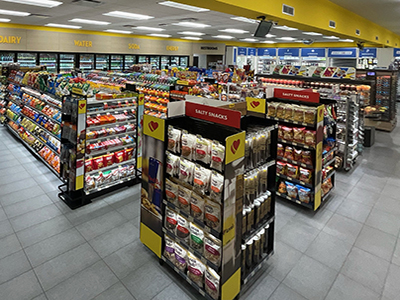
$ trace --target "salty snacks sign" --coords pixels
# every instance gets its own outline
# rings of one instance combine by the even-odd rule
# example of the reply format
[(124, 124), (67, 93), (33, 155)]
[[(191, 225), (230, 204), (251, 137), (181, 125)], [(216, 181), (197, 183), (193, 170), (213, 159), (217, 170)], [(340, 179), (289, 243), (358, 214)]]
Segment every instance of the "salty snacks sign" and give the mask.
[(297, 91), (282, 89), (275, 88), (274, 91), (274, 97), (276, 98), (292, 100), (300, 101), (305, 102), (319, 103), (319, 93), (317, 93), (306, 91)]
[(190, 102), (186, 102), (186, 114), (187, 116), (208, 121), (213, 122), (231, 127), (240, 128), (241, 114), (239, 111), (235, 111), (227, 109), (209, 106)]

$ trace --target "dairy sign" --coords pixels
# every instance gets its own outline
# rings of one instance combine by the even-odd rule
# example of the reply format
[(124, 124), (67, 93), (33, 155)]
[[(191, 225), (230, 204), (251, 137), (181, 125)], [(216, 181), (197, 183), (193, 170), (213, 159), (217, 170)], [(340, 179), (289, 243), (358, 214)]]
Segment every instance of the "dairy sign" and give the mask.
[(20, 44), (21, 41), (21, 37), (15, 36), (4, 36), (0, 35), (0, 44)]

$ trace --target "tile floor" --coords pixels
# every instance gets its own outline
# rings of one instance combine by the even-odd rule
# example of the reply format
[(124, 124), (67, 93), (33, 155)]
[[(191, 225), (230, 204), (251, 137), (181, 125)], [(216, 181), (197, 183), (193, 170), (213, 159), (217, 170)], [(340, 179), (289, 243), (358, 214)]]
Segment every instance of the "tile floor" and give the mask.
[[(31, 155), (5, 128), (0, 127), (0, 299), (11, 300), (92, 300), (201, 299), (190, 287), (165, 266), (160, 266), (157, 259), (139, 240), (139, 190), (138, 186), (103, 196), (95, 202), (78, 210), (72, 211), (56, 197), (59, 182), (51, 172)], [(376, 143), (373, 148), (367, 149), (352, 172), (338, 174), (337, 188), (333, 197), (315, 213), (285, 202), (277, 202), (275, 254), (264, 267), (262, 275), (241, 298), (246, 299), (295, 300), (305, 299), (314, 300), (389, 300), (400, 299), (400, 237), (400, 126), (391, 133), (377, 132)]]

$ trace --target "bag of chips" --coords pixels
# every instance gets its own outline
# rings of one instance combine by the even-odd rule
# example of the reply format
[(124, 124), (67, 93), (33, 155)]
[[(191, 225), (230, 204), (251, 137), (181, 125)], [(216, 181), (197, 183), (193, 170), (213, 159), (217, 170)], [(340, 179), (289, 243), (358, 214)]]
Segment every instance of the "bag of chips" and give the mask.
[(189, 251), (188, 256), (188, 261), (187, 266), (188, 264), (188, 270), (187, 275), (189, 279), (190, 279), (195, 283), (201, 288), (203, 287), (203, 276), (206, 268), (204, 264), (192, 254)]
[(186, 268), (187, 264), (187, 251), (183, 248), (177, 243), (176, 242), (174, 247), (175, 253), (175, 265), (180, 271), (184, 272)]
[(179, 179), (183, 181), (189, 183), (187, 184), (192, 184), (194, 175), (195, 168), (195, 164), (186, 159), (182, 158), (181, 157), (179, 166), (180, 170), (179, 175)]
[(279, 103), (273, 102), (268, 102), (267, 105), (268, 110), (267, 115), (267, 116), (272, 118), (276, 117), (276, 113), (277, 105)]
[(306, 183), (311, 184), (312, 180), (312, 172), (309, 170), (305, 168), (300, 167), (300, 172), (299, 180)]
[(301, 162), (302, 158), (302, 150), (300, 149), (294, 149), (293, 156), (293, 160), (297, 162)]
[(221, 259), (221, 241), (215, 238), (211, 235), (206, 235), (204, 239), (204, 254), (203, 254), (206, 259), (218, 266), (220, 265)]
[(182, 157), (187, 159), (189, 160), (193, 160), (194, 158), (194, 153), (197, 139), (195, 135), (191, 134), (190, 135), (187, 131), (183, 131), (182, 135), (181, 144), (182, 142), (181, 149), (181, 153)]
[(293, 107), (294, 106), (289, 104), (287, 105), (286, 106), (285, 112), (284, 119), (288, 120), (292, 120), (293, 118), (294, 111)]
[(165, 243), (164, 256), (168, 259), (173, 263), (175, 264), (175, 242), (167, 235), (165, 235)]
[(165, 191), (167, 200), (172, 203), (176, 205), (177, 205), (178, 196), (179, 190), (178, 185), (168, 179), (166, 179), (165, 184)]
[(194, 178), (194, 188), (204, 194), (208, 193), (210, 185), (211, 175), (211, 170), (206, 169), (199, 165), (195, 165)]
[(179, 184), (178, 191), (178, 208), (179, 208), (183, 211), (188, 214), (190, 213), (190, 199), (192, 191), (180, 185)]
[(286, 184), (287, 194), (288, 196), (294, 199), (297, 199), (298, 191), (297, 187), (292, 183), (286, 181), (285, 184)]
[(278, 139), (284, 139), (284, 128), (283, 130), (284, 126), (282, 125), (278, 125)]
[(287, 171), (287, 164), (284, 162), (278, 161), (277, 164), (276, 169), (277, 173), (282, 175), (286, 175)]
[(204, 219), (205, 217), (205, 224), (211, 228), (217, 231), (221, 231), (221, 206), (218, 204), (212, 201), (208, 200), (206, 200), (205, 207), (205, 214)]
[(304, 140), (305, 144), (311, 146), (315, 146), (316, 144), (316, 132), (312, 130), (307, 130), (305, 131)]
[(205, 163), (206, 164), (210, 164), (211, 159), (212, 143), (210, 140), (204, 138), (199, 135), (198, 134), (196, 141), (195, 157), (197, 161), (200, 161)]
[(176, 129), (171, 126), (169, 126), (168, 131), (168, 150), (174, 153), (179, 153), (180, 151), (180, 144), (181, 134), (182, 134), (181, 130)]
[(286, 104), (280, 103), (278, 103), (276, 111), (276, 117), (282, 119), (284, 119), (285, 114)]
[(308, 107), (304, 109), (304, 121), (305, 123), (313, 125), (315, 122), (316, 112), (316, 108), (312, 107)]
[(220, 203), (221, 203), (222, 196), (224, 183), (224, 176), (214, 171), (211, 176), (211, 195), (210, 193), (211, 198), (215, 200)]
[(308, 165), (312, 165), (312, 156), (311, 151), (305, 150), (303, 150), (302, 153), (302, 158), (301, 162), (304, 164)]
[(297, 185), (298, 191), (299, 200), (304, 203), (310, 203), (311, 197), (311, 190), (300, 185)]
[(280, 157), (284, 157), (284, 148), (282, 144), (278, 143), (277, 146), (277, 156)]
[(223, 166), (225, 155), (225, 147), (217, 141), (213, 141), (212, 143), (211, 160), (211, 168), (221, 172), (223, 171)]
[(195, 218), (201, 221), (203, 221), (204, 217), (205, 201), (202, 197), (193, 192), (192, 193), (190, 199), (190, 214)]
[(288, 127), (284, 126), (283, 129), (283, 139), (288, 141), (292, 141), (293, 139), (293, 128)]
[(283, 181), (281, 181), (278, 187), (278, 192), (284, 195), (288, 194), (287, 193), (287, 190), (286, 185)]
[(304, 143), (305, 136), (305, 132), (306, 128), (295, 128), (297, 127), (293, 128), (293, 140), (298, 143)]
[(301, 107), (297, 105), (294, 105), (293, 120), (297, 122), (303, 123), (304, 121), (304, 109)]
[(288, 146), (285, 149), (284, 158), (291, 160), (295, 159), (294, 158), (293, 151), (294, 151), (292, 147)]
[(203, 253), (204, 243), (204, 231), (197, 226), (193, 223), (190, 223), (190, 247), (200, 252), (201, 253)]
[(289, 164), (287, 164), (287, 174), (286, 174), (287, 176), (292, 178), (297, 179), (299, 174), (299, 167), (295, 165)]
[(219, 299), (220, 279), (220, 277), (212, 268), (208, 267), (207, 267), (205, 274), (205, 289), (207, 293), (212, 299), (217, 300)]
[(177, 213), (168, 207), (166, 207), (166, 211), (165, 226), (166, 229), (169, 230), (174, 233), (177, 225)]

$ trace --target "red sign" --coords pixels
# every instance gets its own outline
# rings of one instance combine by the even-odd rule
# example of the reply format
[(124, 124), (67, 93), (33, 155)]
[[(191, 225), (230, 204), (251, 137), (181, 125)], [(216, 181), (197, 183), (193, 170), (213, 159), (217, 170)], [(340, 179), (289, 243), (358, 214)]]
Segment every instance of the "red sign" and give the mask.
[(239, 128), (240, 130), (241, 120), (241, 113), (238, 111), (215, 107), (205, 105), (191, 102), (186, 102), (186, 114), (187, 116), (224, 125), (232, 127)]
[(275, 88), (274, 91), (274, 97), (277, 98), (292, 100), (306, 102), (319, 103), (320, 98), (320, 94), (319, 93), (311, 92), (307, 90), (298, 91), (283, 89)]

